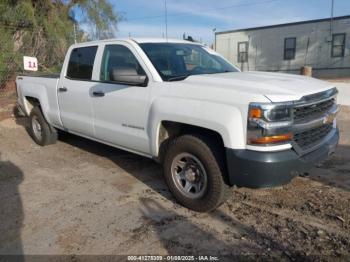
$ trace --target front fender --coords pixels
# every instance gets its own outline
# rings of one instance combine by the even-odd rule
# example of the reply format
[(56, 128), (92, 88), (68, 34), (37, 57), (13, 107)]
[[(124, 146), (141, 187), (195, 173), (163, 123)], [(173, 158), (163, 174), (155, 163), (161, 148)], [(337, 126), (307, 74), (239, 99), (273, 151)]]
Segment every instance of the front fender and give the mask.
[(206, 128), (216, 132), (220, 134), (223, 140), (224, 146), (228, 148), (241, 149), (245, 149), (244, 126), (242, 119), (242, 114), (240, 110), (232, 105), (215, 103), (208, 101), (202, 101), (191, 99), (161, 97), (163, 98), (157, 98), (152, 104), (149, 115), (148, 128), (151, 143), (150, 148), (153, 156), (158, 156), (159, 145), (158, 141), (160, 126), (162, 121), (171, 121)]

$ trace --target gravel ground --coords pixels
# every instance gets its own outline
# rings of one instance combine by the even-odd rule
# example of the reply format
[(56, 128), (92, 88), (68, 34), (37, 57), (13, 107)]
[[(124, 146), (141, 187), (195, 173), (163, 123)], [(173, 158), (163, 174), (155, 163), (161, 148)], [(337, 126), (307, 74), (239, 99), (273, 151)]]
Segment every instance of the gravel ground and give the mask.
[(335, 257), (346, 260), (350, 257), (350, 109), (344, 106), (339, 121), (341, 140), (336, 154), (317, 168), (313, 169), (307, 177), (297, 177), (288, 185), (274, 189), (252, 190), (242, 188), (233, 190), (230, 199), (216, 211), (209, 214), (196, 213), (179, 206), (169, 193), (163, 181), (161, 167), (148, 159), (71, 135), (63, 135), (57, 144), (44, 147), (37, 146), (26, 133), (24, 119), (15, 119), (6, 115), (0, 122), (0, 254), (129, 254), (215, 255), (221, 257), (244, 256), (253, 260), (260, 256), (285, 260), (314, 259), (331, 260)]

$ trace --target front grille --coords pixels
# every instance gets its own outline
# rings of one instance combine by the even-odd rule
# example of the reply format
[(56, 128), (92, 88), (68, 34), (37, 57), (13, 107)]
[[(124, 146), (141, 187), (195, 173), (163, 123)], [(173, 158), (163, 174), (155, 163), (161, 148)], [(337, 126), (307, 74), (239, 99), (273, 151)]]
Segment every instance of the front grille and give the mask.
[(317, 103), (311, 104), (312, 105), (301, 106), (295, 107), (293, 110), (294, 118), (294, 122), (298, 123), (299, 122), (303, 122), (308, 119), (315, 119), (325, 115), (326, 112), (330, 110), (335, 103), (335, 99), (331, 97), (331, 99)]
[(319, 143), (322, 139), (326, 137), (332, 129), (333, 128), (333, 124), (331, 122), (330, 124), (326, 124), (321, 126), (294, 134), (293, 140), (302, 150), (306, 150), (310, 148)]

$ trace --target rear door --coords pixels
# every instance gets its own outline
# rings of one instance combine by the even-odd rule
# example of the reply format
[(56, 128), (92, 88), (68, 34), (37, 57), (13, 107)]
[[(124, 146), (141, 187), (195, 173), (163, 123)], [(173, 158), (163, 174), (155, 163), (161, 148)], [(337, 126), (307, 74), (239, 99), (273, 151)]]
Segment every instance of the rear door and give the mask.
[(68, 62), (66, 62), (66, 73), (61, 76), (61, 80), (58, 87), (58, 99), (59, 103), (61, 120), (65, 129), (71, 132), (93, 137), (94, 134), (93, 129), (93, 118), (91, 101), (90, 90), (96, 83), (92, 81), (93, 67), (98, 46), (88, 46), (84, 47), (79, 47), (72, 49)]

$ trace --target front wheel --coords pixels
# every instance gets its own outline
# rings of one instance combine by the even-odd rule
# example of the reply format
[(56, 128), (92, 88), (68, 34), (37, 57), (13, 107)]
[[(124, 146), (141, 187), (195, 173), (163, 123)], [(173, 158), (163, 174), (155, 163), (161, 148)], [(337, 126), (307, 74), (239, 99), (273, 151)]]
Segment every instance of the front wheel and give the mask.
[(177, 138), (170, 143), (164, 161), (164, 173), (166, 182), (171, 192), (180, 203), (186, 207), (195, 211), (202, 212), (208, 212), (213, 210), (223, 203), (229, 195), (230, 188), (225, 182), (224, 175), (224, 163), (221, 148), (212, 142), (204, 136), (190, 135), (184, 135)]

